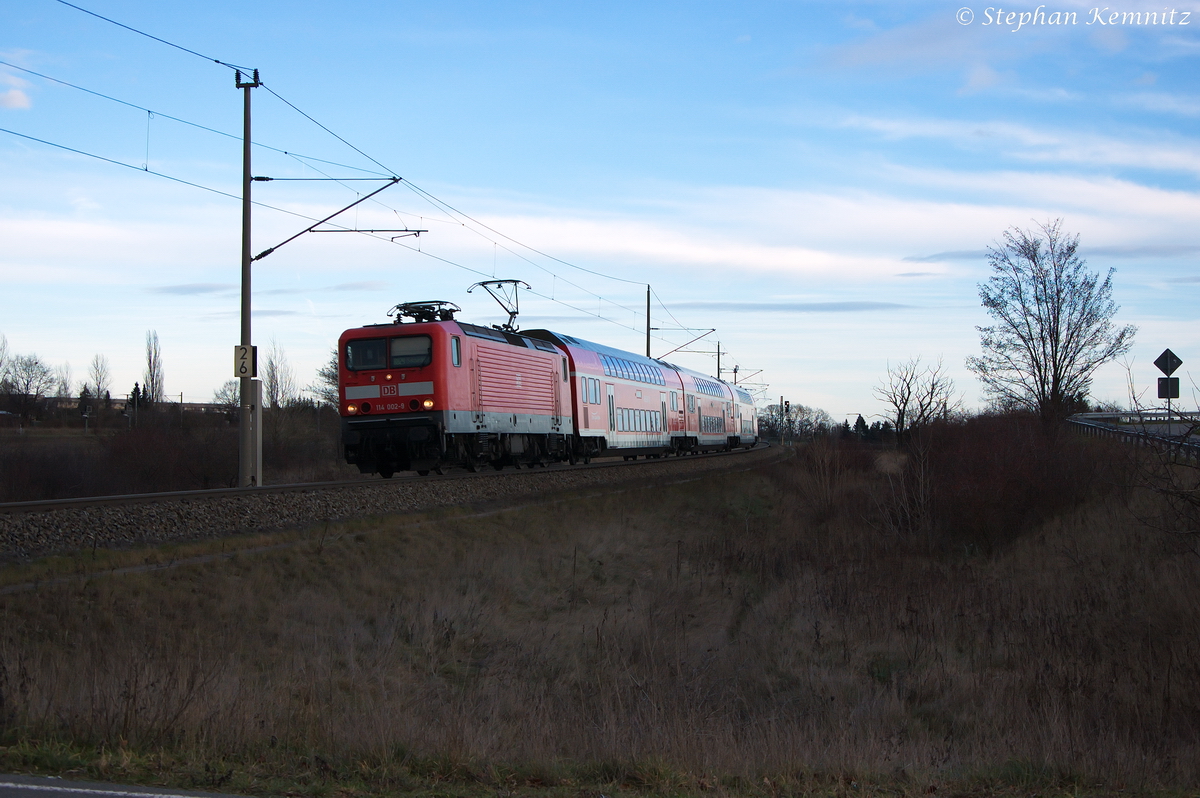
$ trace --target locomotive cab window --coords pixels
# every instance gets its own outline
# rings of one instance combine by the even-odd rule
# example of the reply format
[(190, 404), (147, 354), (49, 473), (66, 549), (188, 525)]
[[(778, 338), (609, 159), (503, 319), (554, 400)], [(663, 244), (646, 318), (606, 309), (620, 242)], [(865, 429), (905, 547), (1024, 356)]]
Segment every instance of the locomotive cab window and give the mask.
[(459, 336), (451, 336), (451, 353), (452, 365), (456, 367), (461, 366), (461, 344)]
[(390, 368), (413, 368), (427, 366), (432, 360), (432, 342), (429, 335), (416, 335), (412, 336), (398, 337), (391, 339), (391, 351)]
[(387, 339), (360, 339), (348, 341), (346, 346), (345, 363), (347, 369), (353, 371), (375, 369), (382, 369), (387, 367), (386, 355), (387, 347)]

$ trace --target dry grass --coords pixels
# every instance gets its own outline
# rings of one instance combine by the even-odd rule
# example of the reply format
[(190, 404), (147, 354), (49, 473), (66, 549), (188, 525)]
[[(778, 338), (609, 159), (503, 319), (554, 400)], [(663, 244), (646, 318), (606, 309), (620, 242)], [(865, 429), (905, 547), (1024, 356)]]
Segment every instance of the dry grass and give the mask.
[[(863, 784), (914, 795), (934, 786), (981, 793), (1185, 789), (1200, 784), (1200, 592), (1196, 560), (1172, 539), (1142, 527), (1093, 472), (1057, 501), (1009, 514), (978, 484), (980, 521), (956, 532), (964, 500), (933, 493), (928, 527), (904, 532), (889, 521), (899, 465), (894, 455), (836, 446), (768, 469), (508, 512), (480, 520), (447, 519), (415, 529), (384, 525), (233, 560), (0, 596), (0, 765), (119, 774), (255, 792), (427, 790), (442, 784), (489, 790), (728, 792), (743, 794), (846, 793)], [(1013, 484), (1000, 489), (1021, 496), (1037, 490)]]
[[(165, 411), (156, 414), (144, 413), (137, 428), (108, 428), (86, 434), (80, 429), (44, 428), (19, 432), (13, 429), (0, 431), (0, 502), (36, 501), (75, 497), (215, 488), (235, 485), (237, 473), (237, 428), (219, 416), (188, 413), (181, 420), (178, 414)], [(264, 439), (264, 459), (268, 484), (359, 478), (357, 470), (342, 461), (337, 414), (325, 407), (318, 418), (316, 410), (285, 410), (268, 412), (269, 432)]]

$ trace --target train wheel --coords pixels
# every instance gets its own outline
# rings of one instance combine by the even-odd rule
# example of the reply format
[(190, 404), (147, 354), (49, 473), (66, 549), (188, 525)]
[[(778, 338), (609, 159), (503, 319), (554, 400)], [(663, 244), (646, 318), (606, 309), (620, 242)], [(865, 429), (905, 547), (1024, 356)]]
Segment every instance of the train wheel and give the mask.
[(390, 479), (394, 475), (394, 471), (388, 467), (381, 467), (379, 471), (380, 476), (385, 479)]
[(465, 465), (466, 470), (471, 473), (476, 473), (478, 470), (478, 464), (473, 461), (468, 461)]
[(493, 461), (491, 464), (495, 471), (502, 471), (504, 467), (504, 463), (499, 461)]

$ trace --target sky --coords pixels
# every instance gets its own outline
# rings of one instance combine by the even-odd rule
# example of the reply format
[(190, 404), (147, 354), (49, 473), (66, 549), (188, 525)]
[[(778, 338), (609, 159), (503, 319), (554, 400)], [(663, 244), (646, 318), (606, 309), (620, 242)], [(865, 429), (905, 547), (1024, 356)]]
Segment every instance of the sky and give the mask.
[(205, 402), (232, 373), (239, 321), (243, 93), (229, 64), (260, 70), (262, 86), (253, 90), (253, 174), (277, 179), (253, 184), (252, 250), (261, 253), (399, 176), (404, 180), (332, 220), (344, 229), (425, 229), (421, 236), (312, 232), (296, 238), (253, 265), (254, 344), (282, 348), (301, 386), (312, 382), (343, 329), (380, 322), (397, 302), (443, 299), (462, 306), (461, 319), (492, 325), (506, 316), (474, 283), (495, 277), (524, 280), (518, 322), (644, 353), (646, 283), (652, 285), (652, 354), (659, 357), (712, 327), (716, 331), (666, 358), (709, 374), (732, 369), (764, 398), (823, 408), (835, 418), (878, 420), (886, 410), (874, 394), (890, 366), (913, 358), (942, 363), (970, 409), (986, 402), (964, 359), (979, 352), (978, 326), (989, 324), (977, 291), (990, 274), (986, 253), (1008, 231), (1060, 219), (1092, 269), (1112, 276), (1119, 323), (1140, 328), (1128, 357), (1097, 372), (1092, 395), (1115, 404), (1155, 403), (1153, 360), (1168, 346), (1183, 359), (1184, 404), (1195, 403), (1192, 373), (1200, 375), (1200, 4), (1062, 2), (1016, 6), (928, 2), (566, 3), (531, 2), (341, 3), (284, 2), (179, 4), (113, 0), (29, 0), (0, 5), (0, 322), (11, 354), (34, 354), (82, 379), (96, 353), (111, 363), (114, 395), (124, 396), (142, 376), (147, 330), (160, 338), (167, 394)]

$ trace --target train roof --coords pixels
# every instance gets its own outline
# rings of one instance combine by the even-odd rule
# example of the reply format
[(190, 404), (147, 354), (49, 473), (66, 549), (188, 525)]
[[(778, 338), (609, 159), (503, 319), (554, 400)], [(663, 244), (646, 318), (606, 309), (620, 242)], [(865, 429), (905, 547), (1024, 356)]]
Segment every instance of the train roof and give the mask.
[(574, 347), (647, 365), (669, 368), (693, 378), (702, 392), (712, 395), (718, 384), (729, 390), (736, 399), (746, 404), (754, 404), (753, 400), (747, 392), (723, 380), (716, 379), (693, 370), (665, 361), (644, 356), (564, 334), (546, 330), (532, 330), (521, 333), (530, 337), (553, 341), (563, 346)]
[(530, 330), (521, 332), (524, 335), (545, 340), (550, 340), (563, 346), (569, 346), (615, 357), (646, 365), (666, 367), (678, 370), (678, 367), (664, 361), (658, 360), (564, 334), (546, 330)]

